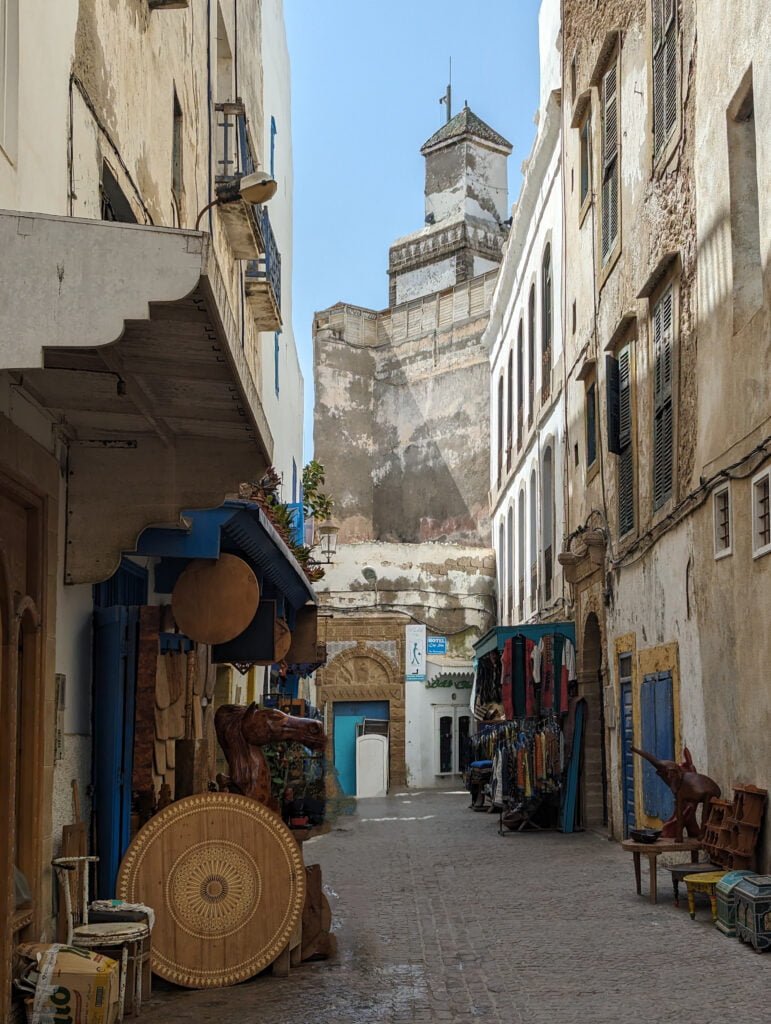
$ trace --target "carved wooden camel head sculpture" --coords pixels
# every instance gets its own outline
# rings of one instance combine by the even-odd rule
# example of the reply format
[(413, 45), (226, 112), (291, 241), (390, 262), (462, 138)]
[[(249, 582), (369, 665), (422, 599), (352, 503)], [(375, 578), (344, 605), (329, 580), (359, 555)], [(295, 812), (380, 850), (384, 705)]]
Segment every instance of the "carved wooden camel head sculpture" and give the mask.
[(265, 745), (283, 743), (299, 743), (313, 750), (323, 750), (327, 741), (322, 724), (317, 721), (291, 716), (274, 709), (260, 709), (255, 702), (248, 706), (224, 705), (217, 709), (215, 716), (215, 728), (218, 740), (228, 762), (230, 773), (229, 779), (221, 779), (221, 785), (267, 805), (271, 802), (271, 778), (267, 761), (260, 748)]

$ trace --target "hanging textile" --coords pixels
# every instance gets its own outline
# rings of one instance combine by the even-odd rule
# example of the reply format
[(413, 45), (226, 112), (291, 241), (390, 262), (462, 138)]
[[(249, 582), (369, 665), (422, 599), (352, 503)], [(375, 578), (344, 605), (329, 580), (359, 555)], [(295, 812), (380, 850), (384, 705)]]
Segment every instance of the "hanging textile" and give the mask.
[(513, 643), (511, 639), (507, 639), (504, 644), (502, 656), (501, 681), (501, 690), (504, 713), (507, 720), (512, 720), (515, 716), (512, 675), (513, 665)]
[(536, 645), (534, 641), (527, 638), (525, 640), (525, 676), (526, 692), (525, 709), (526, 717), (535, 717), (537, 714), (537, 702), (535, 684), (533, 673), (534, 668), (533, 655)]

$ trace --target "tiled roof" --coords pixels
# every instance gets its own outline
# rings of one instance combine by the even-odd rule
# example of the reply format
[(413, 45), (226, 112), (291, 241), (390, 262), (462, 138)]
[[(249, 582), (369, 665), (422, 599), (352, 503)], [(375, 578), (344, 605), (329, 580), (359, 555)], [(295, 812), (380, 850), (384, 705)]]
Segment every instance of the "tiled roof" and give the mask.
[(467, 135), (472, 136), (499, 146), (505, 147), (511, 150), (512, 146), (507, 140), (474, 114), (468, 106), (464, 106), (461, 112), (444, 125), (428, 139), (421, 149), (422, 154), (439, 144)]

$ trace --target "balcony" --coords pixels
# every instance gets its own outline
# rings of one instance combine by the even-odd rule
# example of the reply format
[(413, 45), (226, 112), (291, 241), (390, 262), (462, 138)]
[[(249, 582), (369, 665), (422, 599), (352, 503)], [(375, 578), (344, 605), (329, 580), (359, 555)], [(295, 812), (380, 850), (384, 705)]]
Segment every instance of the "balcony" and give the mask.
[(245, 109), (241, 101), (215, 104), (215, 159), (216, 163), (215, 192), (219, 203), (217, 208), (220, 221), (236, 260), (255, 260), (264, 252), (259, 207), (242, 199), (239, 192), (240, 177), (255, 172), (255, 161), (249, 144)]
[(248, 261), (245, 276), (245, 295), (257, 330), (270, 332), (280, 330), (282, 325), (281, 310), (281, 258), (272, 229), (267, 207), (254, 207), (260, 231), (262, 255), (257, 259)]

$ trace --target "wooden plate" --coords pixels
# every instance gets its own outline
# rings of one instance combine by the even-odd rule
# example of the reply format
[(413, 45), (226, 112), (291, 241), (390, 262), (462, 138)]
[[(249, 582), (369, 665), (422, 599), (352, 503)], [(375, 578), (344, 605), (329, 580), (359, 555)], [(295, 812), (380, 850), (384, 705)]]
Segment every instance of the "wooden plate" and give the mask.
[(118, 873), (117, 896), (130, 902), (141, 902), (155, 909), (156, 918), (152, 936), (152, 970), (175, 984), (192, 988), (227, 987), (249, 978), (273, 962), (286, 945), (302, 914), (305, 895), (305, 873), (301, 853), (291, 833), (278, 816), (258, 802), (236, 794), (208, 793), (185, 798), (165, 808), (142, 827), (127, 851)]
[(246, 562), (234, 555), (223, 554), (216, 560), (198, 560), (191, 562), (176, 582), (172, 595), (172, 606), (175, 620), (180, 630), (191, 639), (199, 643), (220, 644), (228, 642), (243, 632), (253, 619), (258, 608), (260, 596), (259, 585), (255, 575)]

